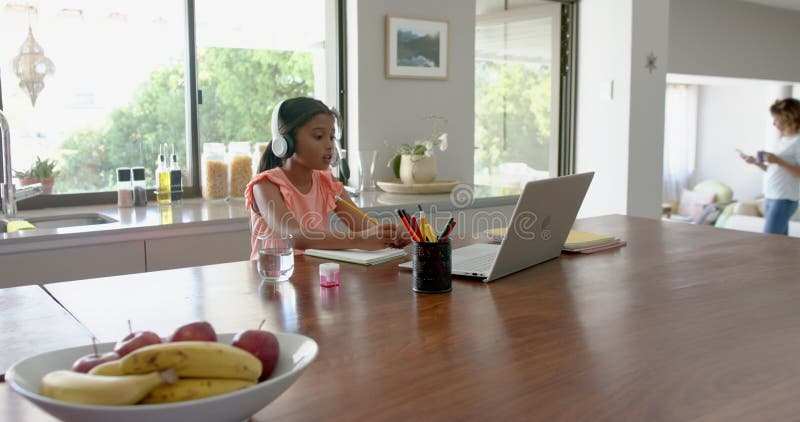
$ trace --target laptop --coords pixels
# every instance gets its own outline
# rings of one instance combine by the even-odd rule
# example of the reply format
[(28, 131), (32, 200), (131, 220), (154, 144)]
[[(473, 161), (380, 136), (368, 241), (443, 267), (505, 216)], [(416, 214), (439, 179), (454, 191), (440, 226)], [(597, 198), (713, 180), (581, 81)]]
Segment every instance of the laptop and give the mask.
[[(474, 244), (452, 250), (451, 273), (456, 275), (479, 278), (485, 282), (489, 282), (559, 256), (591, 182), (594, 172), (580, 174), (529, 182), (525, 186), (518, 200), (505, 235), (501, 244)], [(403, 268), (411, 268), (411, 261), (399, 265)]]

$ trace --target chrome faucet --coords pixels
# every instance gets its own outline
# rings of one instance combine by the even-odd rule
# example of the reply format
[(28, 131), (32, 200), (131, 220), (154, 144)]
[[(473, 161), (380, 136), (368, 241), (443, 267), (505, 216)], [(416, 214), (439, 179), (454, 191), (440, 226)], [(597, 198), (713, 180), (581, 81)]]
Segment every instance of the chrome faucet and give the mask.
[(12, 172), (10, 146), (10, 132), (8, 122), (2, 110), (0, 110), (0, 161), (2, 165), (3, 175), (3, 182), (0, 186), (0, 195), (2, 198), (2, 213), (6, 218), (15, 217), (17, 210), (17, 202), (26, 199), (39, 195), (43, 192), (43, 187), (41, 183), (33, 184), (17, 190), (12, 181)]

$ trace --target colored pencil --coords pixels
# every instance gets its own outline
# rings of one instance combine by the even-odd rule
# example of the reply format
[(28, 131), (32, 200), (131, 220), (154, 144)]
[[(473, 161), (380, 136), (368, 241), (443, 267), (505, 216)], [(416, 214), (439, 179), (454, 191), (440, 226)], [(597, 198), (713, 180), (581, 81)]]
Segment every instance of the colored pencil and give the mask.
[(354, 211), (358, 214), (365, 218), (372, 223), (376, 225), (379, 225), (378, 221), (371, 217), (365, 213), (360, 209), (354, 205), (340, 197), (341, 196), (336, 196), (336, 200), (338, 201), (348, 208)]
[(396, 211), (401, 221), (405, 227), (412, 239), (413, 240), (419, 242), (419, 238), (418, 238), (406, 219), (402, 211), (398, 209)]
[(448, 238), (452, 232), (453, 229), (456, 224), (456, 221), (452, 218), (451, 218), (448, 224), (448, 225), (443, 232), (439, 239), (439, 242), (443, 242), (447, 241)]
[(417, 220), (416, 216), (411, 216), (411, 224), (412, 228), (415, 232), (416, 233), (418, 238), (421, 238), (421, 231), (419, 223)]
[(420, 225), (421, 231), (426, 242), (430, 242), (428, 230), (428, 226), (425, 215), (424, 211), (420, 211)]

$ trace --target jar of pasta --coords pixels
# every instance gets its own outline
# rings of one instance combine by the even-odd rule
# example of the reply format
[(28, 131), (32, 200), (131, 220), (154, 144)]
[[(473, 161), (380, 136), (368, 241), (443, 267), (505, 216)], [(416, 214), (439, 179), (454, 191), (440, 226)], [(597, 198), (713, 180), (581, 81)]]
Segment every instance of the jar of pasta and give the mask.
[(228, 183), (229, 181), (229, 196), (239, 198), (244, 197), (244, 192), (247, 185), (253, 176), (252, 165), (252, 154), (249, 142), (231, 142), (228, 146), (228, 151), (227, 160), (229, 168)]
[(201, 175), (202, 197), (205, 199), (225, 199), (228, 195), (228, 166), (225, 155), (225, 145), (221, 143), (204, 143), (201, 158)]

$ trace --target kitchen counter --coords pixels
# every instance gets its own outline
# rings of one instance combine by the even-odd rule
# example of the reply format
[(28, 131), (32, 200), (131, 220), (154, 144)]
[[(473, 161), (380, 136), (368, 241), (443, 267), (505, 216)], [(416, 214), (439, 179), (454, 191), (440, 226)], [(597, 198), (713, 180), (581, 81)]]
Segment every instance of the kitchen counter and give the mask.
[[(21, 218), (32, 218), (46, 216), (98, 213), (118, 221), (112, 223), (49, 229), (31, 230), (0, 234), (0, 255), (4, 254), (79, 246), (94, 245), (112, 242), (166, 238), (194, 234), (206, 234), (248, 229), (249, 215), (245, 208), (243, 199), (209, 201), (198, 198), (184, 200), (181, 204), (159, 205), (151, 201), (147, 207), (119, 208), (114, 204), (42, 209), (22, 211), (17, 216)], [(352, 199), (357, 205), (374, 216), (393, 216), (396, 207), (415, 208), (418, 204), (427, 209), (444, 211), (462, 209), (488, 208), (514, 205), (520, 191), (512, 189), (477, 188), (464, 184), (456, 187), (451, 193), (410, 195), (373, 191), (365, 192)]]

